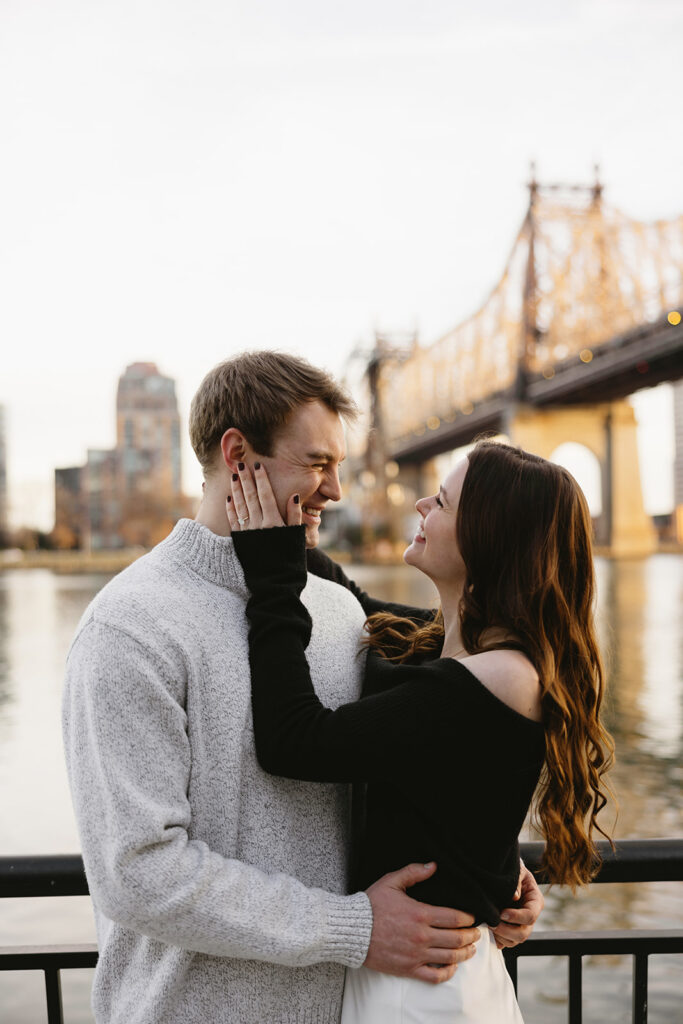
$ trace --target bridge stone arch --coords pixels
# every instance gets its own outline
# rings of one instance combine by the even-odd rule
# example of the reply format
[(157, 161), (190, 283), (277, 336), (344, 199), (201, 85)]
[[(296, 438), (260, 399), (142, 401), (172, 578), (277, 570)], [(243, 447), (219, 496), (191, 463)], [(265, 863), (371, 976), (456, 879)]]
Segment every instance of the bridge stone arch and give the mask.
[(594, 521), (602, 515), (602, 499), (604, 487), (603, 480), (603, 465), (595, 453), (582, 444), (573, 441), (563, 443), (551, 455), (551, 460), (563, 466), (574, 476), (585, 495)]
[(645, 511), (642, 494), (637, 447), (635, 410), (626, 400), (592, 405), (576, 405), (543, 409), (522, 405), (516, 406), (509, 418), (506, 433), (512, 442), (547, 459), (565, 442), (574, 442), (582, 445), (594, 454), (600, 464), (602, 480), (602, 511), (600, 527), (596, 540), (615, 557), (642, 557), (656, 550), (656, 534), (652, 523)]

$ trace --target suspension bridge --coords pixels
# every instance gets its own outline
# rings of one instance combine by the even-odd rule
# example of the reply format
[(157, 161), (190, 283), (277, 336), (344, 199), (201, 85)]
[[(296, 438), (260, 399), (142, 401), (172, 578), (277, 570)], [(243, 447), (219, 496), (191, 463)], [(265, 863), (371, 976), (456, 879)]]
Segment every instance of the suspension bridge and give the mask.
[(420, 494), (429, 492), (430, 459), (473, 441), (481, 433), (500, 434), (548, 459), (561, 443), (576, 441), (593, 452), (602, 470), (602, 513), (596, 525), (597, 540), (616, 555), (639, 555), (655, 550), (655, 532), (644, 510), (638, 463), (635, 414), (626, 398), (638, 390), (683, 376), (683, 216), (645, 224), (606, 204), (598, 177), (592, 186), (540, 184), (532, 172), (527, 210), (501, 277), (479, 310), (433, 343), (422, 346), (415, 337), (399, 341), (379, 335), (366, 361), (368, 434), (363, 463), (379, 495), (391, 486)]

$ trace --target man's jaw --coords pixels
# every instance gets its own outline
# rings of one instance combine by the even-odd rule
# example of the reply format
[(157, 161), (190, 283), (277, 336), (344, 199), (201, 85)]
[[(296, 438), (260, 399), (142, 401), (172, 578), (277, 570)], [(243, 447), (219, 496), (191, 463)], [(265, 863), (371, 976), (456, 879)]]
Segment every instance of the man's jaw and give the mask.
[(319, 542), (319, 529), (321, 521), (321, 516), (324, 506), (318, 504), (302, 502), (302, 522), (305, 527), (306, 547), (310, 549), (315, 548)]

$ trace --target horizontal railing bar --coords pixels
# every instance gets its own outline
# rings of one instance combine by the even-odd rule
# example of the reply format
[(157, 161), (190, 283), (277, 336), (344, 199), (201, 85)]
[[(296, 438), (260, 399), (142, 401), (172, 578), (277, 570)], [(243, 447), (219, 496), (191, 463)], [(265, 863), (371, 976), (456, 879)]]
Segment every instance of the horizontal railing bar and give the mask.
[(96, 944), (63, 944), (60, 945), (0, 946), (0, 970), (59, 970), (64, 969), (94, 967), (97, 961), (98, 949)]
[(81, 856), (77, 854), (63, 855), (0, 857), (0, 898), (21, 897), (70, 896), (88, 895), (89, 891)]
[[(577, 952), (577, 946), (581, 947), (581, 954), (626, 954), (633, 955), (640, 951), (648, 954), (665, 953), (683, 953), (683, 929), (656, 930), (572, 931), (535, 931), (524, 944), (505, 951), (506, 956), (568, 955)], [(8, 965), (31, 956), (34, 970), (45, 967), (66, 966), (66, 959), (87, 959), (97, 956), (97, 946), (93, 944), (67, 944), (42, 946), (0, 946), (0, 958), (3, 970), (13, 969)]]
[(505, 952), (507, 956), (518, 956), (570, 955), (579, 952), (583, 955), (600, 954), (623, 954), (634, 955), (638, 953), (656, 954), (661, 953), (683, 953), (683, 929), (633, 929), (627, 930), (584, 931), (545, 931), (533, 932), (526, 942)]
[[(677, 838), (665, 838), (622, 840), (616, 841), (614, 852), (607, 841), (601, 841), (596, 844), (602, 859), (600, 870), (593, 882), (608, 883), (647, 881), (683, 881), (683, 837)], [(538, 875), (539, 881), (544, 881), (540, 868), (544, 847), (543, 842), (527, 842), (521, 844), (521, 855), (529, 869)], [(647, 868), (647, 878), (643, 873)]]
[[(89, 895), (81, 856), (77, 854), (61, 855), (0, 857), (0, 898)], [(617, 841), (614, 853), (606, 841), (597, 843), (603, 862), (595, 882), (683, 881), (683, 838), (671, 838), (624, 840)], [(544, 846), (543, 842), (526, 842), (521, 844), (522, 858), (533, 873), (539, 873)]]

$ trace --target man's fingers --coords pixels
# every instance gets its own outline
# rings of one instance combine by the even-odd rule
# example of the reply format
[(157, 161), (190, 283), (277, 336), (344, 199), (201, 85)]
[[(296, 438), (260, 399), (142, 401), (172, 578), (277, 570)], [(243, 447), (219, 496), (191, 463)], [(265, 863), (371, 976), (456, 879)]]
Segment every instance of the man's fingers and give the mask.
[[(462, 934), (465, 929), (471, 929), (474, 924), (474, 916), (469, 913), (451, 908), (433, 907), (429, 905), (425, 905), (425, 919), (430, 927), (441, 930), (458, 930), (458, 934)], [(467, 941), (476, 941), (479, 937), (478, 933), (474, 939), (467, 939)]]
[(466, 961), (475, 955), (476, 947), (473, 941), (458, 948), (445, 947), (441, 948), (437, 947), (433, 948), (428, 951), (428, 965), (432, 966), (437, 965), (446, 967), (453, 966)]
[(452, 978), (456, 971), (458, 965), (472, 958), (476, 953), (476, 946), (471, 943), (457, 950), (447, 949), (435, 949), (430, 951), (430, 962), (422, 965), (413, 972), (411, 976), (421, 980), (435, 984), (441, 983)]
[[(430, 940), (434, 947), (438, 947), (444, 949), (450, 949), (457, 952), (479, 941), (481, 937), (481, 933), (478, 928), (468, 927), (448, 929), (434, 928), (430, 938)], [(436, 956), (434, 962), (441, 962)]]
[(404, 891), (434, 873), (436, 865), (432, 862), (428, 864), (412, 864), (384, 876), (367, 889), (373, 912), (373, 928), (365, 966), (381, 972), (437, 983), (451, 977), (456, 965), (474, 954), (474, 944), (480, 937), (480, 931), (473, 927), (474, 919), (472, 915), (451, 908), (435, 907), (414, 900)]
[(427, 965), (423, 965), (416, 969), (411, 976), (421, 981), (433, 984), (439, 984), (452, 978), (456, 971), (458, 965), (453, 965), (446, 967), (438, 967)]
[[(423, 923), (429, 927), (441, 929), (456, 929), (460, 931), (473, 925), (474, 921), (473, 915), (453, 908), (437, 907), (422, 903), (421, 910)], [(375, 885), (385, 884), (403, 891), (428, 878), (434, 873), (437, 867), (436, 862), (430, 862), (426, 864), (414, 863), (381, 877)], [(474, 939), (470, 938), (465, 941), (475, 941), (480, 937), (478, 932)]]
[(380, 882), (387, 882), (396, 888), (404, 890), (430, 877), (436, 871), (436, 862), (431, 862), (426, 864), (412, 863), (397, 871), (389, 873), (381, 878)]

